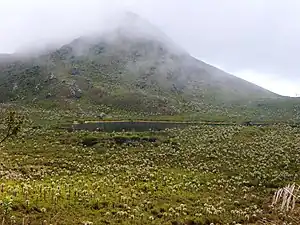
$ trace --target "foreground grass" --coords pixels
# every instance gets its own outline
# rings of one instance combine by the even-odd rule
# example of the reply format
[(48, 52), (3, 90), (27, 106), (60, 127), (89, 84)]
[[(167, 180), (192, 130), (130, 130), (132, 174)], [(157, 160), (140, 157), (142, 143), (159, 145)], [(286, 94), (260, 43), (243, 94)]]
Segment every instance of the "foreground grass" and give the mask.
[[(279, 187), (291, 182), (300, 183), (300, 130), (286, 126), (276, 126), (260, 128), (232, 126), (222, 127), (201, 126), (146, 135), (157, 135), (156, 143), (140, 142), (120, 145), (112, 141), (115, 136), (129, 136), (125, 134), (106, 134), (100, 133), (88, 134), (83, 132), (69, 133), (60, 131), (40, 130), (31, 135), (5, 143), (0, 150), (0, 197), (1, 203), (0, 216), (6, 224), (205, 224), (272, 224), (280, 224), (284, 221), (299, 225), (297, 206), (295, 211), (289, 215), (284, 215), (269, 207), (273, 193)], [(83, 139), (91, 136), (103, 141), (91, 147), (85, 147), (80, 144)]]

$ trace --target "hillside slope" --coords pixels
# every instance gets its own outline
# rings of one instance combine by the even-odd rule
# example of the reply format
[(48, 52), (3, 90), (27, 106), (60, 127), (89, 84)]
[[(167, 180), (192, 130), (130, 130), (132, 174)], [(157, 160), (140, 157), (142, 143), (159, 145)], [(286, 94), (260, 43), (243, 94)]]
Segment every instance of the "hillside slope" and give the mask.
[(229, 74), (194, 58), (175, 44), (165, 35), (151, 24), (134, 14), (126, 14), (121, 23), (104, 33), (78, 38), (70, 43), (42, 54), (37, 57), (23, 58), (12, 62), (9, 56), (2, 57), (10, 61), (0, 59), (0, 92), (3, 93), (0, 98), (1, 102), (14, 101), (19, 101), (27, 103), (48, 101), (63, 106), (67, 103), (76, 102), (83, 105), (99, 104), (130, 111), (141, 111), (157, 113), (171, 114), (189, 111), (203, 111), (220, 110), (227, 105), (237, 101), (244, 102), (280, 98), (280, 96), (253, 84)]

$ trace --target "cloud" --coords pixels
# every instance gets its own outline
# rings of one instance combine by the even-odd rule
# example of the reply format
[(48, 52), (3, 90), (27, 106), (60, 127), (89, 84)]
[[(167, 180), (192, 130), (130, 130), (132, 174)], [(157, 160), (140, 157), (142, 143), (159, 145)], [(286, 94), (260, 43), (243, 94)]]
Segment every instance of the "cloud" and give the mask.
[[(293, 84), (296, 89), (300, 70), (298, 61), (300, 49), (300, 13), (300, 1), (292, 0), (209, 0), (119, 0), (8, 0), (0, 0), (0, 52), (11, 52), (25, 45), (36, 44), (50, 40), (65, 41), (85, 33), (94, 32), (110, 25), (110, 23), (119, 12), (126, 10), (134, 11), (150, 21), (161, 29), (177, 43), (196, 57), (212, 64), (219, 65), (227, 71), (252, 71), (253, 81), (259, 83), (262, 77), (271, 77), (279, 82), (283, 80)], [(269, 86), (265, 80), (264, 87)]]
[[(242, 71), (236, 71), (234, 74), (248, 81), (255, 83), (260, 86), (264, 87), (272, 91), (285, 96), (299, 96), (300, 94), (300, 87), (297, 83), (295, 86), (295, 82), (281, 78), (278, 74), (276, 77), (273, 73), (272, 75), (268, 74), (263, 74), (259, 73), (249, 70), (244, 70)], [(299, 85), (300, 82), (300, 80), (296, 80)]]

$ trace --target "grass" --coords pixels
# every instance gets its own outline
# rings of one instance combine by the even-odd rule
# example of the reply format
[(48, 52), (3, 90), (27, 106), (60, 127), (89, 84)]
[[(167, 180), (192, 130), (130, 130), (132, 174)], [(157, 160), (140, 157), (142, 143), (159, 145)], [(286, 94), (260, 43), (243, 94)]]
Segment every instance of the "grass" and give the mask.
[[(280, 188), (290, 183), (300, 183), (300, 156), (298, 143), (300, 139), (299, 129), (286, 126), (244, 127), (234, 126), (195, 126), (179, 130), (172, 130), (161, 132), (135, 133), (97, 133), (77, 132), (71, 133), (48, 129), (42, 129), (30, 136), (25, 136), (5, 143), (0, 150), (0, 202), (0, 218), (4, 218), (5, 224), (154, 224), (258, 224), (266, 220), (271, 224), (287, 222), (295, 224), (299, 215), (299, 203), (296, 202), (295, 210), (287, 215), (280, 213), (271, 208), (273, 194)], [(140, 141), (123, 144), (114, 140), (121, 137), (139, 139), (156, 136), (155, 142)], [(98, 140), (98, 144), (88, 147), (82, 146), (82, 140), (91, 137)]]

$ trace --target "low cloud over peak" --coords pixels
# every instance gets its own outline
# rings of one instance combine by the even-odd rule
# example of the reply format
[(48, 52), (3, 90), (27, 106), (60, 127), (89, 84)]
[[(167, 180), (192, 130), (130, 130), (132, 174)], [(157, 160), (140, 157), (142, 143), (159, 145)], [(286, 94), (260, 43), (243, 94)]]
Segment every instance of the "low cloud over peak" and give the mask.
[[(222, 65), (222, 68), (228, 71), (255, 71), (253, 81), (257, 83), (263, 82), (262, 76), (277, 80), (283, 84), (290, 83), (295, 91), (300, 90), (297, 80), (300, 73), (298, 63), (298, 53), (300, 49), (300, 29), (299, 18), (300, 2), (292, 0), (283, 1), (279, 0), (230, 0), (226, 1), (218, 0), (207, 1), (199, 0), (175, 1), (167, 0), (163, 1), (153, 0), (109, 0), (75, 0), (71, 1), (47, 0), (42, 1), (28, 0), (0, 1), (0, 52), (13, 52), (24, 46), (41, 44), (46, 43), (50, 40), (58, 42), (64, 42), (87, 33), (97, 32), (105, 27), (111, 26), (120, 12), (131, 11), (148, 20), (164, 32), (180, 46), (198, 58), (214, 65)], [(275, 90), (280, 93), (284, 89), (291, 88), (274, 85)], [(264, 83), (265, 87), (270, 84)]]

